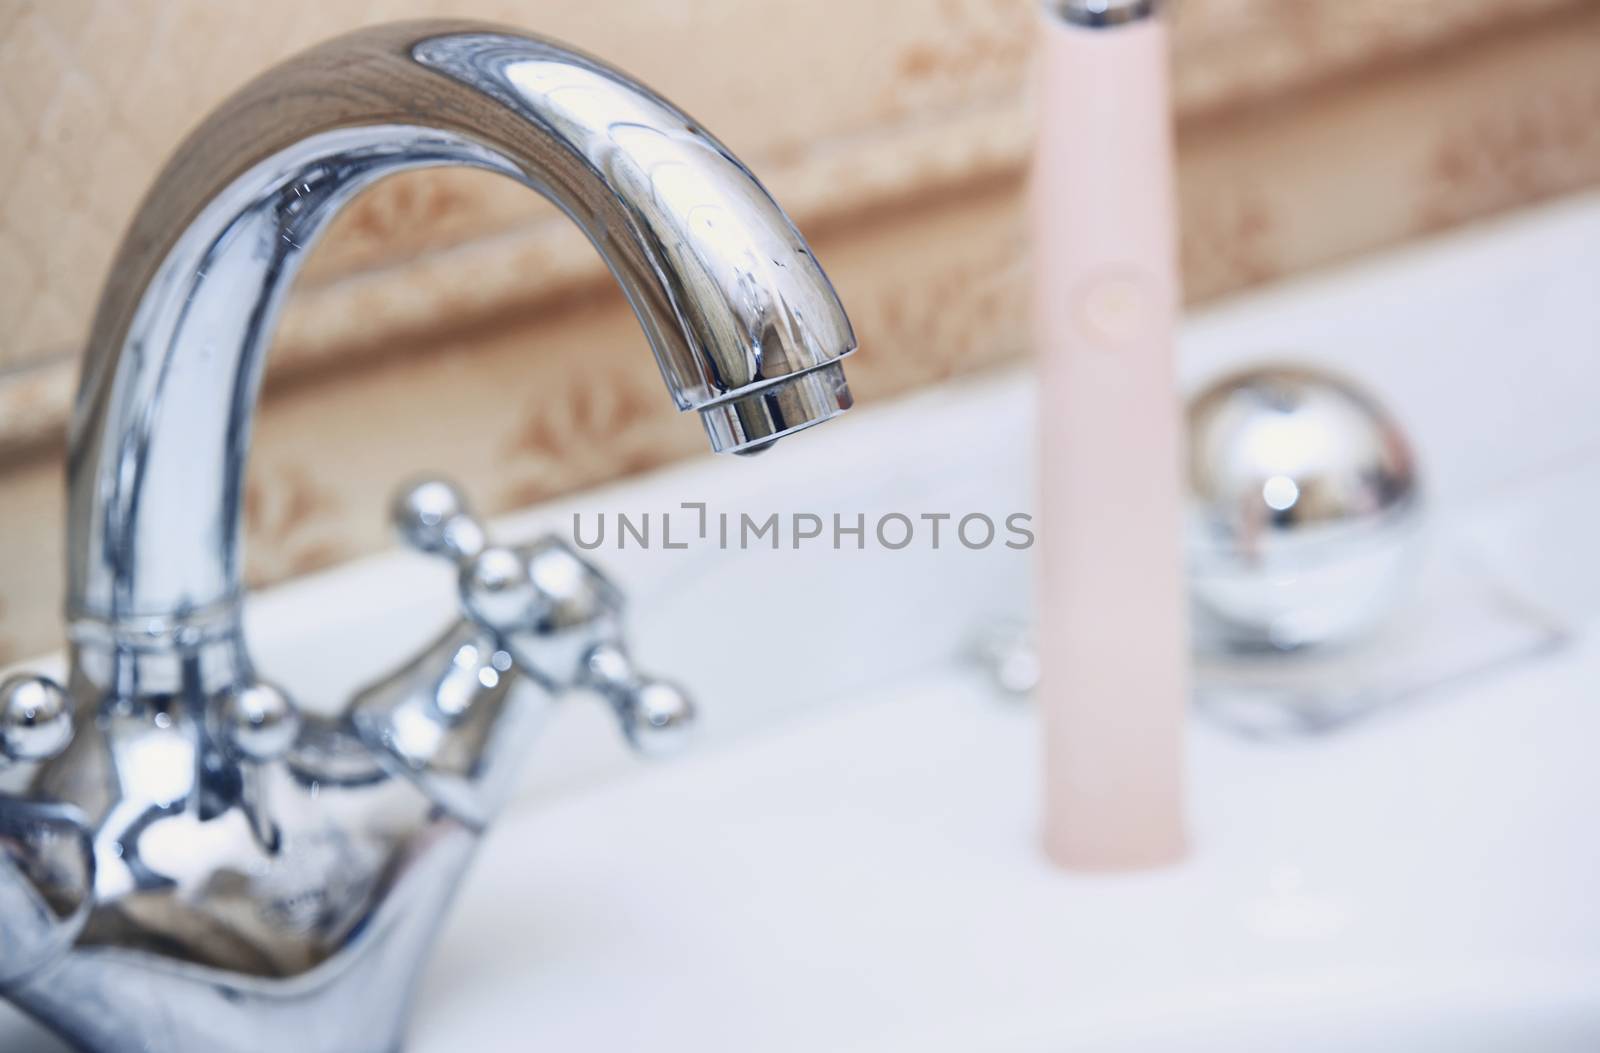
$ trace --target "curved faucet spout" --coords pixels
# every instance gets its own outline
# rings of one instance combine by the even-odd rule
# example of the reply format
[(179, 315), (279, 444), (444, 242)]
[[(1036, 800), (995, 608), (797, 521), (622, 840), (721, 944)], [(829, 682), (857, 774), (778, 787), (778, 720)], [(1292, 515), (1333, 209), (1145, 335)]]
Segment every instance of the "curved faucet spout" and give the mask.
[(855, 347), (850, 325), (827, 279), (792, 224), (744, 165), (684, 113), (619, 71), (560, 45), (516, 32), (477, 25), (430, 22), (389, 26), (337, 38), (270, 71), (234, 96), (188, 138), (155, 182), (117, 256), (94, 323), (71, 435), (69, 469), (68, 609), (78, 640), (136, 638), (143, 647), (231, 632), (240, 588), (240, 504), (244, 464), (263, 359), (281, 302), (311, 243), (342, 204), (381, 176), (426, 166), (463, 165), (504, 173), (554, 201), (586, 232), (629, 297), (678, 407), (699, 409), (714, 449), (745, 452), (843, 411), (851, 401), (837, 360)]

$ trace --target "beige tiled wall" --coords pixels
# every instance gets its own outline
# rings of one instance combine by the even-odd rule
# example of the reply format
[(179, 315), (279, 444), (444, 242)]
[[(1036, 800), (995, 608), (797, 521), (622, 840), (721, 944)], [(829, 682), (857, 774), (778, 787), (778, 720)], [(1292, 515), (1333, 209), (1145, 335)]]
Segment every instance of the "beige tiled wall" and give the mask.
[[(746, 157), (800, 222), (840, 288), (863, 339), (850, 376), (863, 402), (1021, 354), (1020, 299), (1026, 233), (1016, 206), (1028, 135), (1025, 85), (1032, 0), (659, 0), (487, 0), (234, 3), (217, 0), (0, 0), (0, 175), (10, 192), (0, 196), (0, 500), (7, 522), (0, 550), (0, 658), (48, 646), (56, 631), (60, 555), (59, 438), (70, 396), (74, 359), (115, 237), (163, 155), (199, 115), (251, 71), (313, 40), (368, 21), (446, 10), (539, 28), (607, 56), (674, 97)], [(355, 203), (324, 242), (295, 293), (280, 334), (252, 462), (247, 521), (252, 580), (267, 582), (382, 545), (383, 493), (401, 476), (426, 466), (458, 473), (493, 512), (701, 450), (697, 424), (674, 416), (644, 360), (643, 340), (582, 237), (521, 189), (479, 174), (429, 173), (389, 181)], [(1191, 0), (1179, 6), (1176, 50), (1186, 285), (1199, 299), (1600, 180), (1600, 9), (1574, 0)]]

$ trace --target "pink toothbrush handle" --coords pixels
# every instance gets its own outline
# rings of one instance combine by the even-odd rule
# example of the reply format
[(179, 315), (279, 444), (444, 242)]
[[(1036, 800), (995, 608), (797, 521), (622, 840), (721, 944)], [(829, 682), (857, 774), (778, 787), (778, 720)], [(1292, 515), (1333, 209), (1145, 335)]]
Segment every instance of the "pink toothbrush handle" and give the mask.
[(1166, 29), (1159, 17), (1094, 28), (1072, 24), (1052, 10), (1045, 17), (1039, 132), (1031, 193), (1034, 246), (1034, 331), (1041, 386), (1039, 637), (1042, 667), (1038, 695), (1045, 740), (1044, 845), (1052, 861), (1080, 870), (1133, 868), (1172, 862), (1186, 851), (1181, 790), (1189, 660), (1181, 540), (1181, 411), (1174, 369), (1174, 318), (1179, 299)]

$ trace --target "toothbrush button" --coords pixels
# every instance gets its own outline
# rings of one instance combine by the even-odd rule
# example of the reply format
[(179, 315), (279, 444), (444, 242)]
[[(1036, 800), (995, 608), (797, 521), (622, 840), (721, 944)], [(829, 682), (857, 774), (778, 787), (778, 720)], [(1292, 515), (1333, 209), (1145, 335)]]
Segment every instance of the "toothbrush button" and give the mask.
[(1094, 341), (1114, 345), (1133, 343), (1148, 332), (1148, 322), (1153, 306), (1153, 300), (1147, 284), (1136, 275), (1100, 275), (1088, 281), (1080, 296), (1078, 316), (1085, 336)]

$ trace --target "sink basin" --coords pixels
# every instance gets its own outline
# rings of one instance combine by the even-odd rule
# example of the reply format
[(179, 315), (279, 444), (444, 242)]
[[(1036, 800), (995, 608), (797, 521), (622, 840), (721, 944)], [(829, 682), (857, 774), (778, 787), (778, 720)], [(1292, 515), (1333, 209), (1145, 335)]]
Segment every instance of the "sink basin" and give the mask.
[[(949, 669), (693, 758), (571, 790), (511, 817), (488, 840), (423, 983), (412, 1051), (517, 1050), (536, 1040), (554, 1049), (761, 1050), (1238, 1050), (1589, 1051), (1600, 1047), (1600, 857), (1586, 838), (1600, 782), (1591, 754), (1600, 726), (1590, 687), (1600, 676), (1600, 646), (1586, 646), (1425, 706), (1301, 747), (1261, 747), (1200, 726), (1193, 741), (1195, 855), (1178, 868), (1129, 877), (1064, 876), (1043, 864), (1033, 839), (1034, 724), (1025, 707), (998, 700), (975, 674)], [(3, 1030), (5, 1050), (54, 1050)]]
[[(1591, 548), (1600, 495), (1599, 343), (1600, 197), (1594, 195), (1235, 301), (1195, 317), (1183, 337), (1190, 383), (1266, 351), (1337, 365), (1379, 390), (1418, 441), (1438, 522), (1561, 614), (1571, 642), (1557, 653), (1480, 675), (1334, 735), (1261, 744), (1197, 722), (1191, 741), (1193, 855), (1178, 867), (1130, 876), (1063, 875), (1036, 850), (1037, 731), (1027, 704), (1002, 698), (959, 656), (977, 627), (1027, 610), (1028, 553), (1005, 549), (691, 548), (595, 552), (630, 590), (641, 664), (683, 677), (703, 700), (701, 747), (679, 761), (642, 767), (625, 757), (598, 705), (565, 705), (539, 744), (519, 800), (489, 837), (454, 909), (417, 998), (412, 1052), (527, 1049), (1049, 1051), (1589, 1051), (1600, 1049), (1600, 873), (1593, 808), (1600, 799), (1600, 565)], [(572, 512), (671, 511), (687, 497), (733, 513), (982, 511), (997, 517), (1028, 507), (1030, 378), (1017, 372), (879, 407), (775, 452), (755, 476), (728, 462), (698, 463), (506, 520), (501, 537), (572, 528)], [(448, 572), (422, 559), (392, 553), (271, 591), (253, 600), (249, 627), (262, 665), (304, 698), (335, 698), (436, 626), (450, 602)], [(61, 1048), (9, 1009), (0, 1010), (0, 1051), (42, 1053)], [(792, 598), (783, 623), (750, 635), (732, 615), (775, 589)], [(817, 660), (795, 668), (793, 639), (809, 640)], [(912, 460), (895, 436), (929, 435)], [(737, 641), (739, 660), (696, 661)], [(690, 627), (721, 624), (730, 638), (707, 638)], [(344, 667), (349, 654), (371, 655), (374, 669)]]
[[(1600, 676), (1600, 647), (1588, 647), (1334, 738), (1292, 748), (1249, 745), (1202, 726), (1193, 737), (1195, 855), (1170, 871), (1118, 877), (1065, 876), (1047, 867), (1034, 849), (1035, 730), (1027, 710), (1000, 702), (972, 675), (947, 671), (681, 765), (654, 769), (546, 805), (506, 825), (489, 843), (425, 985), (415, 1049), (498, 1049), (496, 1035), (542, 1035), (556, 1048), (748, 1049), (1469, 1050), (1594, 1050), (1600, 1046), (1600, 859), (1588, 837), (1600, 779), (1591, 754), (1600, 726), (1590, 687)], [(499, 905), (525, 905), (509, 919)]]

